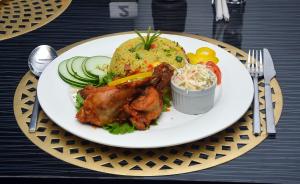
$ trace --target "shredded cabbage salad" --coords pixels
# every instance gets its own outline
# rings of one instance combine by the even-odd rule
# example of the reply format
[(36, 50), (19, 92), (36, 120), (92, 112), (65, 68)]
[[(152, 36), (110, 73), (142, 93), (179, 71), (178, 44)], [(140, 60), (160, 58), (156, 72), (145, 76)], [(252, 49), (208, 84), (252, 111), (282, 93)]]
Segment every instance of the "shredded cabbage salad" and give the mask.
[(202, 90), (207, 89), (216, 83), (216, 76), (211, 70), (206, 67), (206, 65), (199, 64), (195, 65), (187, 64), (182, 68), (176, 71), (174, 76), (173, 81), (176, 85), (182, 88), (189, 90)]

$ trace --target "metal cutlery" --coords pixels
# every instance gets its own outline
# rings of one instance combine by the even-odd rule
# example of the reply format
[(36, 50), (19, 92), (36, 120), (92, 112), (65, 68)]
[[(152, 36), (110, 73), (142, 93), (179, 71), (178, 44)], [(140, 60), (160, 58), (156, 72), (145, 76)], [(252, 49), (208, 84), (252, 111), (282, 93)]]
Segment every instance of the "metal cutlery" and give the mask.
[(268, 137), (271, 138), (275, 138), (276, 136), (276, 132), (274, 116), (273, 104), (272, 97), (272, 93), (270, 85), (270, 82), (273, 77), (275, 77), (276, 73), (273, 62), (272, 58), (268, 50), (269, 49), (264, 48), (263, 50), (264, 56), (264, 74), (265, 92), (266, 112), (266, 121)]
[(262, 54), (261, 50), (257, 51), (259, 50), (253, 51), (255, 50), (250, 51), (249, 49), (248, 58), (246, 63), (246, 67), (251, 76), (252, 76), (254, 88), (254, 96), (253, 115), (253, 134), (255, 135), (259, 135), (261, 132), (260, 119), (259, 102), (259, 98), (258, 93), (259, 95), (258, 84), (258, 78), (263, 76), (263, 63)]
[[(58, 56), (55, 50), (51, 47), (47, 45), (41, 45), (37, 47), (36, 47), (31, 53), (28, 60), (28, 65), (30, 69), (30, 70), (35, 76), (39, 77), (48, 64)], [(37, 97), (36, 95), (34, 104), (31, 118), (29, 126), (29, 132), (31, 132), (31, 133), (36, 131), (38, 117), (39, 109), (39, 102)]]

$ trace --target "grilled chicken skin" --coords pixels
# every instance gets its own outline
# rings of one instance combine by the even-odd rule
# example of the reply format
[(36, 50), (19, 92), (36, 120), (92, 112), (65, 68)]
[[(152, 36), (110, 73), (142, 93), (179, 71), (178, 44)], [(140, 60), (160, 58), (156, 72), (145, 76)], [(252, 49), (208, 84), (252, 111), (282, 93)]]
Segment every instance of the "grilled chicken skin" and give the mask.
[(170, 87), (170, 81), (174, 70), (170, 65), (163, 63), (154, 68), (153, 76), (145, 79), (118, 85), (116, 86), (106, 86), (102, 87), (86, 86), (82, 91), (81, 89), (80, 94), (85, 100), (83, 106), (76, 115), (76, 118), (82, 123), (87, 123), (98, 126), (102, 126), (114, 122), (124, 122), (130, 120), (131, 122), (137, 129), (142, 130), (146, 129), (153, 121), (158, 118), (162, 111), (163, 102), (162, 101), (162, 93), (163, 89)]
[(162, 101), (161, 96), (158, 91), (153, 87), (151, 86), (146, 88), (143, 94), (134, 100), (129, 104), (126, 104), (124, 107), (125, 112), (127, 112), (130, 116), (130, 120), (135, 127), (140, 130), (142, 130), (146, 129), (150, 125), (152, 121), (158, 118), (162, 111), (163, 104)]

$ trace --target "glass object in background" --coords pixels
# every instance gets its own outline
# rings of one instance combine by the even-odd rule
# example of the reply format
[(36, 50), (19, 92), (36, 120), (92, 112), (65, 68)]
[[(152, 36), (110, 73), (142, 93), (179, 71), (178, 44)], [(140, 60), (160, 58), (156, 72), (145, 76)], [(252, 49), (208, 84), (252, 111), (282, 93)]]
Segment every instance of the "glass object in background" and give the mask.
[(183, 32), (185, 28), (185, 24), (187, 11), (187, 5), (186, 0), (152, 0), (152, 13), (154, 28), (156, 30), (170, 31), (174, 31)]
[(227, 3), (230, 4), (242, 4), (246, 2), (246, 0), (227, 0)]
[[(243, 20), (243, 16), (246, 4), (245, 1), (241, 0), (233, 1), (235, 0), (231, 0), (228, 2), (228, 6), (230, 15), (230, 21), (228, 22), (216, 22), (214, 17), (213, 22), (213, 38), (224, 42), (233, 45), (238, 48), (241, 48), (242, 44), (242, 36)], [(214, 16), (215, 16), (215, 11), (213, 7), (214, 12)]]

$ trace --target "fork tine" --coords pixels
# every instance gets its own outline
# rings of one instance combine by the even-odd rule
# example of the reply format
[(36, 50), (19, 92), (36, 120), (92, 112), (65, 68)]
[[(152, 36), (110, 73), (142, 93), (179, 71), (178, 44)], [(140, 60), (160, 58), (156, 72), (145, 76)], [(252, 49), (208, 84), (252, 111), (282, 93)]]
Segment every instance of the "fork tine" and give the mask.
[(251, 59), (251, 63), (250, 67), (252, 72), (256, 71), (255, 70), (254, 66), (255, 68), (254, 64), (255, 60), (254, 56), (255, 58), (254, 51), (253, 49), (252, 51)]
[(260, 69), (260, 73), (262, 76), (263, 70), (263, 63), (262, 52), (260, 49), (260, 57), (259, 61)]
[(250, 66), (251, 60), (250, 62), (251, 58), (251, 54), (249, 49), (248, 54), (248, 58), (246, 63), (246, 67), (250, 72)]
[(258, 62), (259, 58), (258, 57), (258, 50), (256, 50), (255, 53), (255, 72), (258, 73), (259, 71), (259, 67)]

